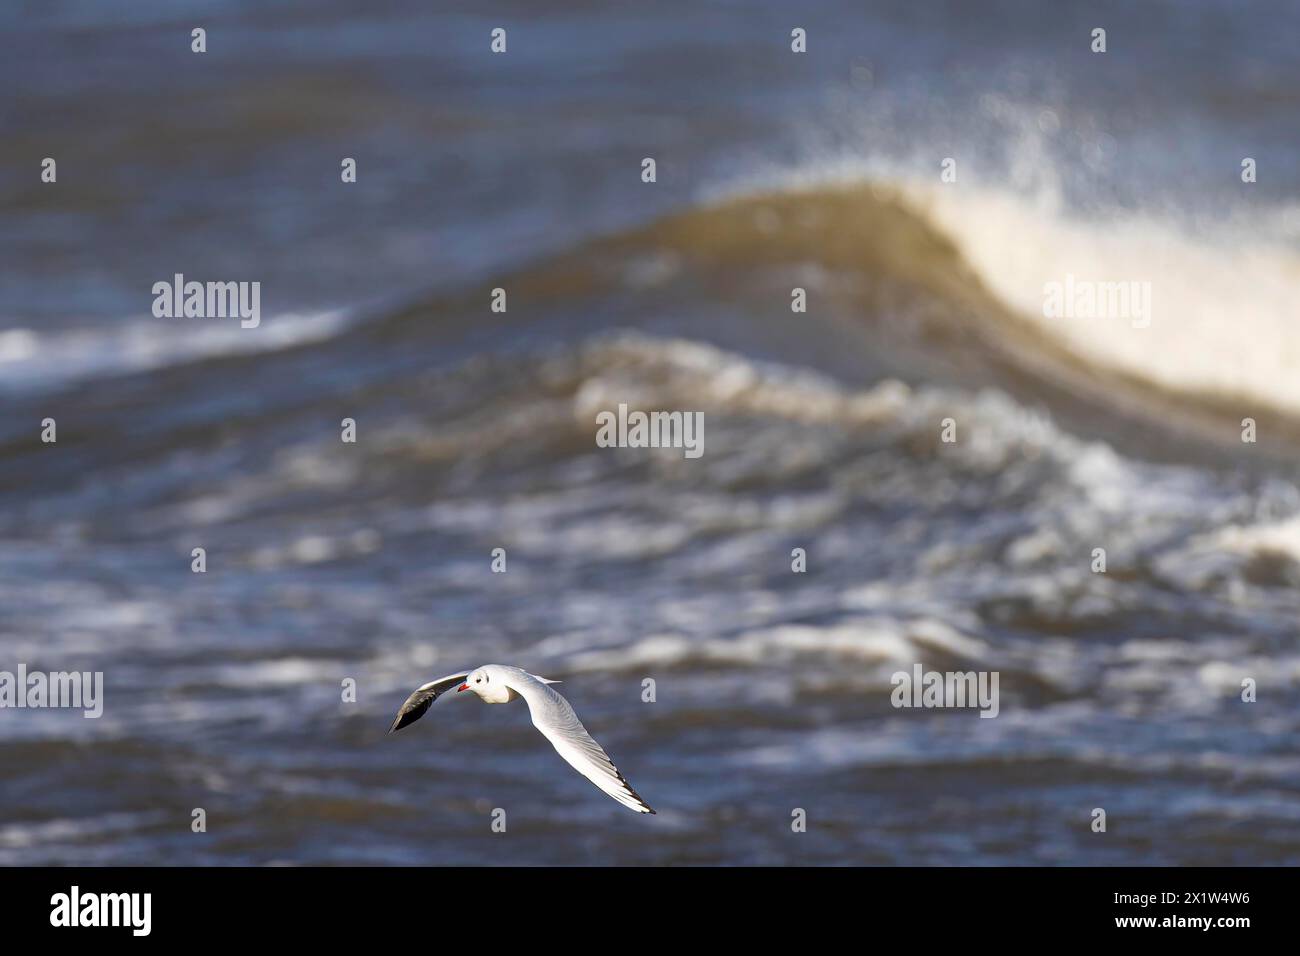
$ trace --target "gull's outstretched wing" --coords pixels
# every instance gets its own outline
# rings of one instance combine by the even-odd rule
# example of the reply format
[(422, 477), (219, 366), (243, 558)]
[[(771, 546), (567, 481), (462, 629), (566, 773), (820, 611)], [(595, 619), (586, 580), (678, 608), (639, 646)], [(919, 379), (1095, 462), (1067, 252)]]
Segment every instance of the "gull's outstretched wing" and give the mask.
[(390, 729), (390, 733), (400, 729), (419, 719), (436, 699), (446, 691), (464, 682), (468, 674), (463, 673), (443, 677), (423, 685), (410, 695), (400, 709)]
[(527, 701), (534, 725), (553, 745), (561, 757), (606, 794), (635, 812), (652, 814), (656, 812), (634, 791), (612, 762), (609, 756), (586, 730), (565, 698), (534, 676), (516, 668), (511, 668), (512, 673), (507, 685)]

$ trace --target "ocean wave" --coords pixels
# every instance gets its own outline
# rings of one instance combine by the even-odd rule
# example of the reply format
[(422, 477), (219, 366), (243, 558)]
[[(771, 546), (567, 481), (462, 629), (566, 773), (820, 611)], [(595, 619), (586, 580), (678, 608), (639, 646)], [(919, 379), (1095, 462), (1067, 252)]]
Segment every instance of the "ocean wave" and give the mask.
[[(1292, 373), (1300, 359), (1300, 333), (1292, 320), (1300, 293), (1300, 257), (1293, 238), (1295, 214), (1279, 212), (1262, 225), (1237, 215), (1200, 229), (1139, 211), (1082, 216), (1063, 209), (1061, 202), (966, 185), (924, 185), (905, 179), (845, 179), (834, 171), (824, 178), (805, 172), (786, 183), (728, 194), (644, 228), (598, 242), (583, 251), (599, 262), (612, 256), (645, 266), (631, 271), (639, 286), (679, 282), (686, 269), (707, 279), (709, 294), (736, 297), (743, 278), (756, 273), (806, 288), (815, 308), (837, 307), (871, 323), (901, 315), (918, 327), (922, 346), (938, 361), (964, 350), (986, 353), (990, 385), (1029, 380), (1040, 394), (1064, 393), (1125, 414), (1136, 414), (1168, 430), (1238, 442), (1241, 418), (1281, 415), (1283, 436), (1294, 440), (1300, 408), (1300, 381)], [(1094, 317), (1045, 315), (1051, 285), (1098, 293)], [(1117, 314), (1106, 284), (1145, 283), (1150, 295), (1148, 315)]]
[[(1213, 235), (1142, 212), (1082, 217), (993, 190), (911, 186), (905, 191), (915, 208), (947, 236), (987, 288), (1045, 334), (1064, 345), (1084, 363), (1118, 371), (1188, 397), (1205, 396), (1238, 403), (1245, 415), (1258, 406), (1300, 414), (1300, 329), (1295, 322), (1300, 294), (1300, 254), (1280, 230), (1271, 235), (1240, 222), (1226, 222)], [(1065, 283), (1068, 275), (1078, 282), (1147, 282), (1151, 292), (1149, 316), (1048, 317), (1044, 314), (1045, 292), (1051, 283)]]

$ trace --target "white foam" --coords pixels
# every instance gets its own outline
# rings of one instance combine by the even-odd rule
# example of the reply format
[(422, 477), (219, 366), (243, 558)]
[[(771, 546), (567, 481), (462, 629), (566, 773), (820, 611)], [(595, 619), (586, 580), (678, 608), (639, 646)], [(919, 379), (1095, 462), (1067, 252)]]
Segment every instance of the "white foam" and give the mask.
[[(1300, 255), (1266, 232), (1243, 236), (1240, 224), (1225, 224), (1223, 234), (1213, 238), (1141, 213), (1100, 215), (1088, 220), (1065, 214), (1059, 207), (981, 188), (908, 185), (904, 192), (957, 246), (984, 284), (1007, 305), (1093, 364), (1114, 368), (1168, 388), (1244, 399), (1242, 416), (1250, 414), (1252, 401), (1300, 413), (1300, 325)], [(1088, 282), (1150, 282), (1151, 310), (1149, 326), (1125, 317), (1071, 318), (1044, 316), (1045, 285), (1065, 282), (1067, 275)]]
[(1245, 526), (1241, 525), (1231, 525), (1220, 529), (1210, 536), (1197, 542), (1212, 548), (1247, 556), (1266, 555), (1283, 556), (1300, 563), (1300, 516), (1280, 522)]
[[(700, 201), (719, 202), (756, 193), (861, 186), (884, 198), (899, 196), (953, 242), (978, 278), (1004, 304), (1093, 365), (1116, 369), (1171, 390), (1242, 399), (1244, 418), (1261, 404), (1300, 414), (1300, 203), (1292, 202), (1266, 209), (1247, 203), (1205, 203), (1202, 213), (1194, 198), (1173, 208), (1154, 198), (1144, 210), (1098, 193), (1088, 153), (1109, 140), (1103, 133), (1088, 139), (1081, 168), (1076, 155), (1058, 152), (1059, 115), (1041, 103), (1020, 104), (990, 94), (981, 100), (977, 128), (961, 131), (973, 154), (956, 183), (940, 183), (934, 157), (940, 147), (922, 140), (887, 146), (899, 117), (870, 113), (859, 118), (860, 145), (850, 151), (820, 143), (810, 128), (808, 153), (795, 167), (762, 164), (699, 190)], [(1151, 290), (1151, 323), (1138, 329), (1130, 318), (1052, 318), (1044, 315), (1045, 285), (1067, 277), (1090, 282), (1148, 282)], [(1071, 209), (1062, 197), (1082, 182), (1094, 207)], [(981, 136), (994, 130), (993, 151)], [(918, 178), (917, 169), (934, 170), (929, 178)]]
[[(715, 638), (673, 633), (651, 634), (623, 647), (574, 653), (566, 663), (571, 672), (633, 670), (638, 668), (684, 666), (699, 662), (753, 666), (787, 663), (807, 655), (894, 666), (922, 660), (927, 650), (936, 649), (972, 659), (983, 659), (990, 651), (982, 641), (959, 633), (941, 621), (923, 619), (904, 621), (888, 618), (849, 618), (829, 626), (786, 624), (755, 628), (733, 637)], [(881, 672), (878, 682), (884, 687), (888, 676)]]
[(230, 354), (272, 351), (333, 336), (348, 324), (349, 314), (336, 310), (310, 314), (286, 313), (266, 319), (255, 329), (242, 329), (239, 324), (212, 320), (141, 319), (67, 331), (47, 332), (13, 327), (0, 332), (0, 390), (21, 391), (58, 387), (78, 379), (136, 372), (193, 360)]

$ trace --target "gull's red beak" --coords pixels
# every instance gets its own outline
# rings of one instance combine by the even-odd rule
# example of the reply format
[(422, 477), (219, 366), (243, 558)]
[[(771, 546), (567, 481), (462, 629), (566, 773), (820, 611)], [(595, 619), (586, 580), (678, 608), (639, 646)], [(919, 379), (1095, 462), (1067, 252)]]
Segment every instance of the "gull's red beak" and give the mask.
[(457, 688), (457, 692), (465, 691), (465, 690), (469, 689), (468, 683), (463, 683)]

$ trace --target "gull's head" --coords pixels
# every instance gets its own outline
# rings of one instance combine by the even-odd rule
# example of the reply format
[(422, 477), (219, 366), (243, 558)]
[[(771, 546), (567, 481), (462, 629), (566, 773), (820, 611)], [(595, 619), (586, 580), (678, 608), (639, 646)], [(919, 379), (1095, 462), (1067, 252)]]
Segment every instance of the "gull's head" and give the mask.
[(467, 690), (472, 691), (487, 703), (506, 703), (513, 699), (515, 695), (506, 685), (503, 672), (492, 665), (486, 665), (471, 672), (463, 683), (457, 688), (458, 692)]

